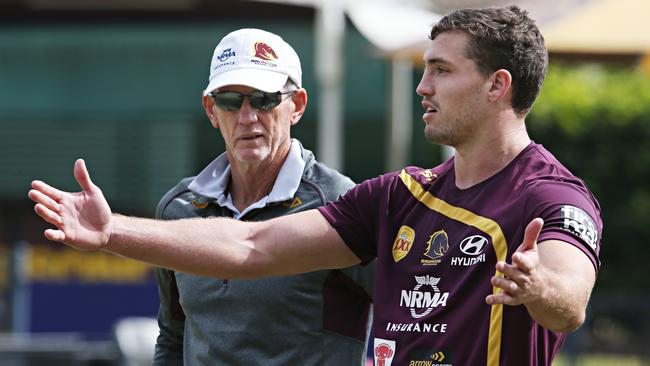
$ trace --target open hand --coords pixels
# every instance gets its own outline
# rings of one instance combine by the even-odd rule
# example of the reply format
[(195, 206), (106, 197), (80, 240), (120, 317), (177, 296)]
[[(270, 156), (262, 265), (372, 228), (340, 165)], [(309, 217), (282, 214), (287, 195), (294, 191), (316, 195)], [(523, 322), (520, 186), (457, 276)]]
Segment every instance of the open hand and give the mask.
[(74, 175), (82, 190), (81, 192), (72, 193), (59, 190), (41, 181), (33, 181), (31, 185), (32, 189), (28, 193), (29, 198), (35, 202), (35, 211), (42, 219), (56, 227), (56, 229), (48, 229), (43, 233), (47, 239), (63, 243), (80, 250), (99, 250), (108, 242), (110, 235), (112, 220), (111, 210), (99, 187), (93, 184), (86, 168), (85, 163), (81, 158), (75, 162)]
[(544, 297), (544, 292), (546, 288), (544, 280), (544, 267), (540, 265), (540, 257), (538, 252), (537, 241), (543, 225), (543, 220), (540, 218), (536, 218), (529, 223), (525, 230), (523, 242), (512, 256), (512, 264), (501, 261), (496, 264), (496, 270), (504, 275), (494, 275), (491, 280), (492, 285), (502, 290), (502, 291), (496, 294), (492, 294), (486, 297), (486, 302), (491, 305), (498, 304), (517, 305), (530, 303)]

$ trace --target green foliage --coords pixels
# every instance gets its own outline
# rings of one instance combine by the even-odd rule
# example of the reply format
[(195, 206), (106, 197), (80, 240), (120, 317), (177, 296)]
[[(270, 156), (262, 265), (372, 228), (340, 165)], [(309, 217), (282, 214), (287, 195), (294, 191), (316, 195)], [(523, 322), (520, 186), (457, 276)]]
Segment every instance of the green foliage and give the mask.
[(558, 126), (565, 133), (572, 135), (582, 134), (592, 129), (593, 123), (603, 123), (607, 125), (627, 125), (641, 118), (646, 120), (650, 114), (650, 76), (629, 70), (609, 69), (601, 65), (590, 64), (585, 66), (577, 67), (566, 67), (558, 66), (550, 67), (543, 89), (530, 117), (540, 120), (540, 124), (548, 126)]
[(602, 66), (588, 65), (584, 66), (557, 66), (550, 68), (543, 90), (527, 120), (527, 125), (534, 140), (544, 145), (552, 152), (574, 173), (584, 179), (601, 204), (604, 227), (601, 256), (603, 265), (599, 276), (598, 285), (610, 289), (650, 289), (650, 277), (647, 270), (650, 258), (650, 133), (650, 77), (630, 70), (609, 69)]

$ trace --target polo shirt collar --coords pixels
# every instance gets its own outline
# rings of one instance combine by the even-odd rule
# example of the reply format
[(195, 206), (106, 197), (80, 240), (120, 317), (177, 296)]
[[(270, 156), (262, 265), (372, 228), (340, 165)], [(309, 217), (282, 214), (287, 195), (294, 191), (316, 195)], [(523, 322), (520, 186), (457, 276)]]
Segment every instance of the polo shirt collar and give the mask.
[(193, 193), (214, 199), (218, 205), (225, 207), (232, 211), (234, 218), (239, 219), (248, 212), (257, 208), (261, 208), (273, 203), (282, 202), (293, 198), (299, 186), (302, 176), (304, 170), (305, 162), (302, 157), (302, 150), (301, 145), (298, 140), (292, 139), (290, 149), (277, 177), (270, 193), (240, 212), (236, 208), (233, 203), (230, 195), (227, 190), (230, 179), (230, 164), (225, 152), (218, 157), (213, 161), (195, 177), (188, 187)]

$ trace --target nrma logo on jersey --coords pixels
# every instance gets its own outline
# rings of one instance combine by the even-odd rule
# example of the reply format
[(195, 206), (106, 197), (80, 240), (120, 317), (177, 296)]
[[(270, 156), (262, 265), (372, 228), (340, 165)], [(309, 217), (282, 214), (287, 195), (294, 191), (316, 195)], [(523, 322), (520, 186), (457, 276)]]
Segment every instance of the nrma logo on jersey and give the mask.
[(430, 314), (436, 308), (441, 307), (445, 307), (449, 296), (449, 292), (441, 292), (437, 286), (440, 278), (424, 275), (426, 276), (415, 276), (416, 286), (411, 290), (401, 290), (400, 307), (406, 307), (410, 309), (411, 316), (416, 319), (422, 318)]

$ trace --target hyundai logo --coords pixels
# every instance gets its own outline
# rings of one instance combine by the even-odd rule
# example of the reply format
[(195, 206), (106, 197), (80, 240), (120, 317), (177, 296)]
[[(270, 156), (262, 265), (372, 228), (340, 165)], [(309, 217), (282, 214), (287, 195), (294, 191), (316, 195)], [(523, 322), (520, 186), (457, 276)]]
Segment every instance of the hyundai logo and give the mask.
[(460, 250), (464, 253), (468, 255), (474, 256), (479, 255), (483, 251), (485, 246), (488, 242), (488, 239), (482, 236), (478, 235), (475, 235), (464, 238), (460, 244)]

